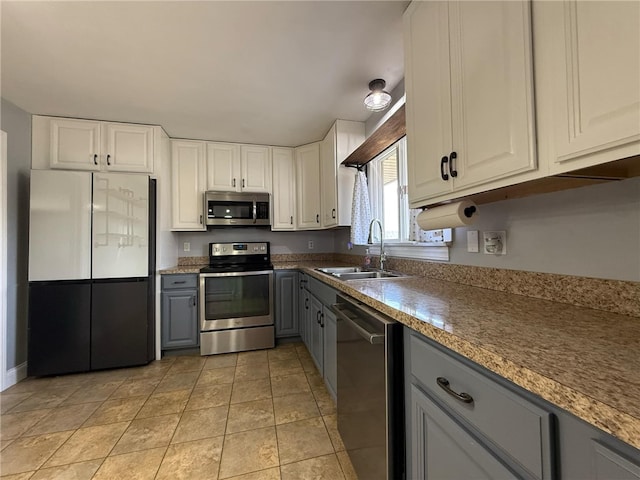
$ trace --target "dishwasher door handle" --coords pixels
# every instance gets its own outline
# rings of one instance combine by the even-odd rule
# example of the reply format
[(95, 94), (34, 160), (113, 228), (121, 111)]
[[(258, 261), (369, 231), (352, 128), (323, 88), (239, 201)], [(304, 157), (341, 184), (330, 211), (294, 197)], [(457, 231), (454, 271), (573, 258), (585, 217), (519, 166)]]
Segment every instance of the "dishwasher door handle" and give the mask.
[(338, 317), (348, 323), (352, 327), (365, 339), (371, 344), (379, 344), (384, 343), (385, 338), (385, 334), (383, 333), (370, 332), (347, 316), (344, 312), (341, 304), (337, 303), (338, 304), (332, 304), (330, 308), (336, 315)]

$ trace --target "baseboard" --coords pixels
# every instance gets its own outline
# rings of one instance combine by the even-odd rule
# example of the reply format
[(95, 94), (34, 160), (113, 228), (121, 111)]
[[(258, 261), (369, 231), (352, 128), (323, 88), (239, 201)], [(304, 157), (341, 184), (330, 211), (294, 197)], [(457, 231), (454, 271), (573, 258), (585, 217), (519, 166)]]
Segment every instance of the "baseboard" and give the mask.
[(27, 377), (27, 362), (23, 362), (23, 363), (17, 366), (6, 371), (2, 380), (2, 391), (14, 385)]

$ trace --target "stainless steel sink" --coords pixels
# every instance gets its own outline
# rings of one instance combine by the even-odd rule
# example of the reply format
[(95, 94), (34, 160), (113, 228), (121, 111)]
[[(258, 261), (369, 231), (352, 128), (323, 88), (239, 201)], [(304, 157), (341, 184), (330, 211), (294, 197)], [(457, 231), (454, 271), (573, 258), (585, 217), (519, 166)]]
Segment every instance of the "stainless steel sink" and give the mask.
[(395, 273), (378, 271), (361, 271), (357, 272), (335, 273), (332, 275), (342, 280), (374, 279), (391, 278), (399, 277), (401, 275)]
[(325, 268), (317, 268), (316, 270), (324, 273), (333, 275), (338, 274), (361, 272), (363, 268), (359, 267), (327, 267)]

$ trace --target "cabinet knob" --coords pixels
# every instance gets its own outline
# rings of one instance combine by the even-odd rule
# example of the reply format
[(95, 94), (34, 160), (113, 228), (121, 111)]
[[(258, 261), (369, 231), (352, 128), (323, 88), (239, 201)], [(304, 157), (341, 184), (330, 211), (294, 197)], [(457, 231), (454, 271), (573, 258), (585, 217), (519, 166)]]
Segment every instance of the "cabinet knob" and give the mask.
[(111, 155), (107, 154), (106, 159), (107, 165), (109, 166), (111, 165), (110, 160), (110, 156)]
[(448, 158), (447, 156), (443, 156), (441, 160), (440, 168), (441, 172), (441, 179), (448, 182), (449, 176), (446, 172), (446, 165), (448, 162)]
[(449, 165), (449, 169), (451, 177), (457, 177), (458, 173), (454, 165), (454, 160), (458, 159), (457, 158), (457, 153), (454, 151), (450, 153), (449, 160), (450, 158)]

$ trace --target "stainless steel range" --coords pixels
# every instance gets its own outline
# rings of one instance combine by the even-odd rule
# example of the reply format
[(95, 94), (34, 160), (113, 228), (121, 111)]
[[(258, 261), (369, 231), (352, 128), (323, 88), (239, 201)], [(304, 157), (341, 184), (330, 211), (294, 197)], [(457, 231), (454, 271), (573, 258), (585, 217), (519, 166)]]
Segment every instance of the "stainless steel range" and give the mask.
[(209, 243), (209, 266), (200, 269), (200, 343), (201, 355), (206, 355), (267, 348), (271, 348), (275, 346), (273, 303), (273, 266), (270, 259), (270, 242), (257, 242), (253, 243)]

